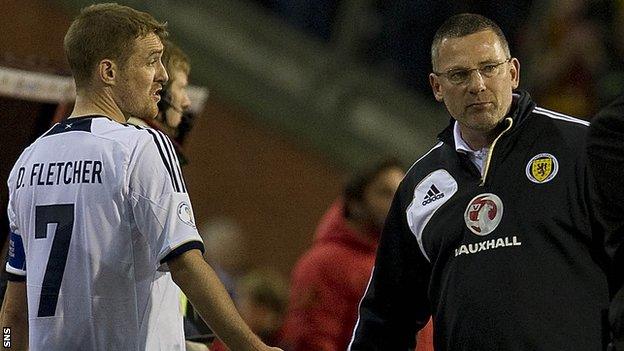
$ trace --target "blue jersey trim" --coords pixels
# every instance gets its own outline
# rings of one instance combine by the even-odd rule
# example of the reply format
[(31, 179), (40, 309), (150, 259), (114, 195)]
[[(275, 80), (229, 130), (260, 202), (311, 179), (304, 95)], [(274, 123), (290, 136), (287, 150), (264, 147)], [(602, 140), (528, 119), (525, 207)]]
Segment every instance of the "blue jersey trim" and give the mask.
[(9, 242), (8, 261), (8, 265), (12, 268), (22, 271), (26, 272), (26, 260), (24, 248), (23, 243), (21, 236), (15, 233), (11, 232)]

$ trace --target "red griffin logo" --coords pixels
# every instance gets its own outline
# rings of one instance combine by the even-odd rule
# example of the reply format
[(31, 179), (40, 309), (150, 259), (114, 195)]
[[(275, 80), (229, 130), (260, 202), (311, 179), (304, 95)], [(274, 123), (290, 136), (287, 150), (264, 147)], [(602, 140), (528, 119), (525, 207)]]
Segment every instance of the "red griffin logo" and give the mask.
[(494, 231), (500, 222), (503, 212), (503, 205), (501, 199), (496, 195), (490, 193), (486, 193), (477, 196), (470, 201), (464, 215), (467, 227), (476, 235), (484, 236)]

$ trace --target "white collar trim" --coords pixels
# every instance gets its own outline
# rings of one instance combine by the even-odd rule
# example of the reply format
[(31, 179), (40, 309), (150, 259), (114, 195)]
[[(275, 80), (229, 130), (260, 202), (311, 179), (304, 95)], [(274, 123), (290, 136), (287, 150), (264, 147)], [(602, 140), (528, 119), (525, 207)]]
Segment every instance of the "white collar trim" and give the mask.
[(470, 148), (470, 147), (461, 136), (461, 132), (457, 121), (455, 121), (453, 131), (454, 136), (455, 148), (457, 152), (461, 152), (473, 154), (481, 150), (474, 150)]

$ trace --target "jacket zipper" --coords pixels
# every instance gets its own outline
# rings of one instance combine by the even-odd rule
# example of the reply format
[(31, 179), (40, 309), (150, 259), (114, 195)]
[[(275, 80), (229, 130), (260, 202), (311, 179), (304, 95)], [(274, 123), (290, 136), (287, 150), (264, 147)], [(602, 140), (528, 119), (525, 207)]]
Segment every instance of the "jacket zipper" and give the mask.
[(501, 137), (505, 133), (510, 130), (513, 125), (513, 119), (508, 117), (506, 120), (509, 121), (508, 126), (495, 138), (488, 151), (488, 154), (486, 160), (483, 174), (481, 178), (481, 182), (479, 186), (484, 186), (486, 181), (487, 176), (490, 166), (491, 159), (493, 154), (494, 148), (497, 142)]

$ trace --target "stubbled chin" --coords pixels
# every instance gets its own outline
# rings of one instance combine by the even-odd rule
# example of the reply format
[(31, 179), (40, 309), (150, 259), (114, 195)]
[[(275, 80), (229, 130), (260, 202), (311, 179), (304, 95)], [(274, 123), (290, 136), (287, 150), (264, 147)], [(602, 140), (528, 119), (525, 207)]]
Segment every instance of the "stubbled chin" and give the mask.
[(150, 106), (150, 107), (149, 111), (146, 111), (146, 116), (150, 116), (147, 118), (152, 119), (156, 118), (156, 117), (158, 113), (158, 109), (157, 105), (153, 105), (155, 106)]
[(495, 128), (499, 121), (495, 121), (492, 117), (488, 116), (471, 116), (468, 120), (469, 123), (467, 123), (468, 127), (474, 130), (480, 131), (487, 132)]

